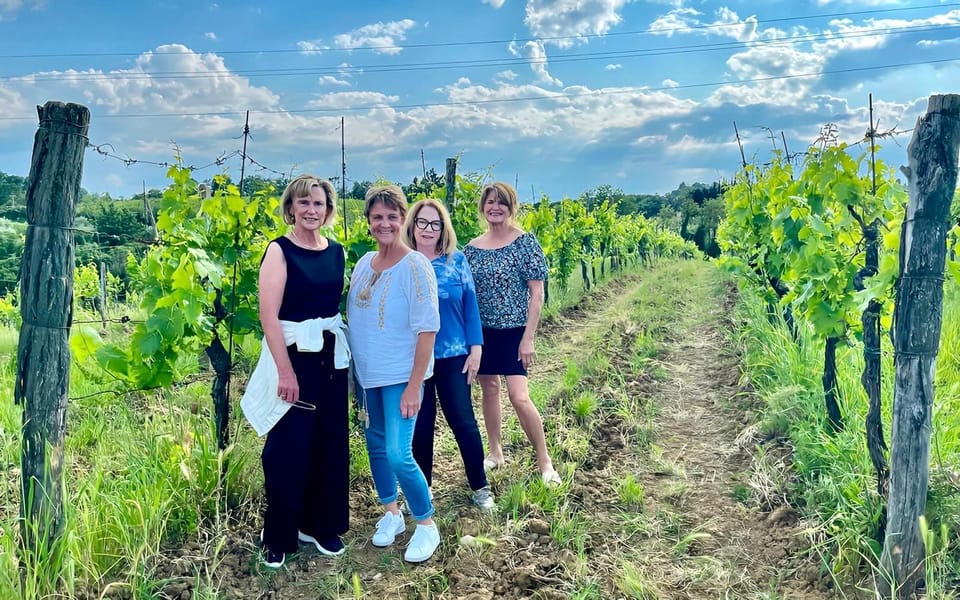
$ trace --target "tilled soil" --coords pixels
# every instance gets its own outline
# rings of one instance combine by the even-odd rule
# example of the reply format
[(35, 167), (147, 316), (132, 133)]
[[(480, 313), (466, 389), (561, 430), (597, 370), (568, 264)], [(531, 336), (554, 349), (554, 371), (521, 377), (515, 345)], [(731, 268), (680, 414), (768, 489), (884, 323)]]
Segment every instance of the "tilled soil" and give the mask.
[[(444, 541), (434, 558), (419, 567), (402, 562), (403, 542), (387, 550), (374, 548), (368, 541), (381, 512), (368, 477), (353, 481), (351, 523), (345, 556), (328, 559), (306, 546), (275, 573), (258, 565), (254, 544), (259, 531), (258, 506), (248, 506), (207, 538), (167, 552), (157, 560), (156, 577), (167, 581), (156, 597), (184, 600), (212, 597), (240, 599), (391, 598), (461, 598), (479, 600), (498, 598), (784, 598), (813, 599), (834, 597), (828, 580), (821, 578), (793, 508), (750, 493), (749, 481), (757, 442), (751, 424), (755, 400), (740, 385), (739, 361), (726, 318), (734, 291), (720, 287), (710, 265), (696, 266), (687, 286), (705, 286), (696, 293), (678, 294), (670, 264), (610, 283), (541, 328), (532, 380), (550, 390), (543, 416), (563, 486), (546, 499), (534, 471), (532, 450), (521, 435), (505, 436), (508, 465), (490, 475), (499, 511), (486, 515), (471, 505), (457, 449), (440, 420), (434, 483), (436, 516)], [(654, 322), (637, 321), (637, 309), (655, 293), (671, 294), (674, 313)], [(570, 415), (572, 399), (586, 391), (597, 397), (598, 409), (579, 421)], [(562, 382), (573, 364), (583, 365), (593, 357), (603, 366), (595, 372), (584, 371), (575, 390)], [(642, 488), (642, 498), (625, 505), (623, 489), (628, 476)], [(637, 360), (637, 343), (642, 338), (654, 338), (657, 350)], [(121, 585), (101, 597), (132, 597)], [(505, 420), (516, 419), (505, 398)], [(357, 431), (350, 443), (364, 443)]]

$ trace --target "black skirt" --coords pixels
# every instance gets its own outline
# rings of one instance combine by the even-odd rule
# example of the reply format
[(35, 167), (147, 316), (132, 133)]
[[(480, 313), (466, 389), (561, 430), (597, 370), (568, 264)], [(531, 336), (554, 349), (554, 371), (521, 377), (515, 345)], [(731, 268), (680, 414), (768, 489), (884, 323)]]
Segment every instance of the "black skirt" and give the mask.
[(495, 329), (483, 327), (482, 331), (483, 337), (483, 347), (478, 375), (520, 375), (527, 376), (527, 371), (518, 357), (520, 344), (526, 327), (520, 327), (504, 329)]

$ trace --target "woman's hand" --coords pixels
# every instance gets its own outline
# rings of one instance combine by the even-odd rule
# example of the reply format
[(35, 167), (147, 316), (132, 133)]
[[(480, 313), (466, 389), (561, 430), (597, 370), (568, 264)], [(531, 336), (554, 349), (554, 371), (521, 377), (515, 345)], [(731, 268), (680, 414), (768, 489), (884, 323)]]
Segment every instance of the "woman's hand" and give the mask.
[(299, 400), (299, 388), (298, 381), (294, 372), (292, 370), (278, 373), (279, 377), (277, 392), (278, 396), (282, 401), (293, 404)]
[(467, 384), (472, 385), (477, 375), (481, 360), (482, 351), (482, 347), (478, 345), (471, 346), (470, 352), (465, 361), (462, 373), (466, 374)]
[(419, 412), (422, 398), (420, 386), (414, 387), (407, 385), (402, 393), (400, 402), (401, 416), (405, 419), (414, 417)]
[(518, 359), (522, 364), (525, 369), (529, 369), (530, 365), (532, 364), (535, 352), (534, 349), (534, 341), (524, 336), (519, 344)]

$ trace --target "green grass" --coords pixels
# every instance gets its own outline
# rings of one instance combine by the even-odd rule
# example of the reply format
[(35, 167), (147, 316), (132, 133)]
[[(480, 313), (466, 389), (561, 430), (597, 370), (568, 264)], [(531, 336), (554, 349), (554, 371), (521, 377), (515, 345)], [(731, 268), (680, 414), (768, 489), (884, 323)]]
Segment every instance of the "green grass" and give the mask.
[[(739, 344), (744, 351), (745, 367), (751, 385), (764, 404), (759, 426), (770, 436), (786, 438), (793, 449), (789, 471), (776, 457), (758, 454), (746, 485), (761, 506), (781, 503), (786, 497), (818, 526), (816, 536), (830, 542), (820, 546), (831, 572), (852, 581), (871, 571), (876, 572), (883, 541), (877, 539), (882, 519), (882, 500), (877, 496), (874, 472), (866, 450), (863, 427), (868, 402), (859, 380), (863, 365), (861, 345), (841, 346), (838, 350), (839, 397), (846, 427), (840, 434), (827, 433), (821, 381), (823, 343), (802, 327), (799, 340), (795, 343), (780, 319), (769, 320), (764, 303), (744, 289), (736, 313), (737, 320), (742, 323)], [(955, 473), (960, 470), (960, 289), (950, 280), (945, 285), (944, 323), (936, 374), (936, 396), (932, 439), (931, 474), (926, 517), (935, 531), (945, 524), (949, 532), (947, 549), (940, 551), (938, 560), (954, 573), (960, 562), (960, 504)], [(882, 392), (885, 437), (890, 438), (890, 406), (894, 373), (889, 337), (883, 336)], [(928, 582), (928, 586), (957, 586), (960, 582), (944, 583), (945, 575)], [(742, 501), (743, 487), (733, 493)]]

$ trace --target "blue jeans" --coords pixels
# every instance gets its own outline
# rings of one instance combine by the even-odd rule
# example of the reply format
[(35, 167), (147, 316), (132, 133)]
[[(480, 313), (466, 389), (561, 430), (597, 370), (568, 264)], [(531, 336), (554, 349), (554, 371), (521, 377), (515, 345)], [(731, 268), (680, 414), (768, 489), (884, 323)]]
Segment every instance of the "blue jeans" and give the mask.
[(406, 383), (364, 389), (366, 408), (370, 421), (370, 426), (364, 429), (372, 475), (380, 502), (385, 505), (398, 499), (397, 482), (406, 496), (407, 503), (414, 519), (420, 521), (431, 517), (434, 512), (426, 480), (412, 453), (412, 441), (417, 416), (406, 418), (401, 417), (400, 402)]
[(429, 484), (432, 480), (434, 441), (437, 408), (437, 399), (458, 445), (470, 488), (475, 491), (488, 485), (483, 463), (484, 458), (482, 442), (471, 400), (471, 390), (462, 371), (466, 355), (448, 358), (435, 359), (433, 376), (425, 382), (423, 400), (417, 419), (413, 441), (413, 453)]

